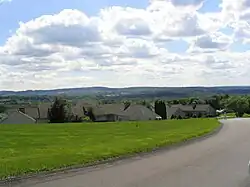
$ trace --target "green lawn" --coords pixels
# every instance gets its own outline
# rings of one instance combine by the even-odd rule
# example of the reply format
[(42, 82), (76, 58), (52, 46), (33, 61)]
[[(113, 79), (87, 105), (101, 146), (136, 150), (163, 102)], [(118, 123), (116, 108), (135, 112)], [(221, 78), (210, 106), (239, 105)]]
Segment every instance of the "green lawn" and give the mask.
[(188, 120), (154, 121), (142, 122), (103, 123), (62, 124), (26, 125), (0, 125), (0, 178), (4, 178), (8, 176), (12, 176), (21, 175), (34, 172), (45, 171), (51, 170), (68, 166), (80, 165), (93, 162), (99, 160), (121, 155), (124, 155), (141, 151), (146, 151), (158, 146), (163, 146), (189, 139), (193, 137), (199, 136), (209, 132), (219, 126), (217, 119), (190, 119)]
[[(225, 115), (229, 118), (236, 118), (236, 117), (235, 113), (228, 113)], [(249, 114), (245, 114), (244, 113), (243, 118), (250, 118), (250, 115)], [(221, 114), (220, 117), (224, 117), (224, 114)]]

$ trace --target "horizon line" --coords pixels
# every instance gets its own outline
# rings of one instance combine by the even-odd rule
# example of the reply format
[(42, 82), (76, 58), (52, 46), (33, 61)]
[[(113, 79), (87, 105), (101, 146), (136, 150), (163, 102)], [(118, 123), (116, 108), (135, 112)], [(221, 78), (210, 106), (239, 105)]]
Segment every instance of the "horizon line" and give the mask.
[(65, 87), (61, 88), (47, 89), (36, 89), (18, 90), (0, 90), (0, 92), (26, 92), (30, 91), (34, 92), (39, 91), (57, 91), (62, 90), (79, 89), (84, 89), (99, 88), (116, 89), (122, 89), (139, 88), (209, 88), (230, 87), (250, 87), (250, 85), (241, 85), (237, 86), (233, 85), (232, 86), (228, 85), (227, 86), (223, 85), (207, 86), (197, 86), (193, 85), (195, 86), (137, 86), (121, 87), (117, 87), (99, 86), (95, 86), (77, 87), (68, 87), (70, 88)]

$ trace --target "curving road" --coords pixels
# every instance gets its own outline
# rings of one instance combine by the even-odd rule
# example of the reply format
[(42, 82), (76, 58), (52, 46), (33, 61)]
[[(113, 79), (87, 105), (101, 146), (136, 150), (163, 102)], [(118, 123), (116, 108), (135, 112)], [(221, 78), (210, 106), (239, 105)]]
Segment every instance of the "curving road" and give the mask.
[(56, 187), (54, 186), (67, 187), (250, 187), (250, 180), (248, 177), (248, 170), (247, 165), (250, 158), (250, 119), (232, 119), (221, 121), (225, 124), (221, 132), (211, 138), (170, 151), (160, 152), (140, 158), (136, 158), (124, 160), (112, 165), (99, 166), (99, 168), (92, 168), (80, 170), (63, 174), (58, 174), (45, 178), (35, 179), (24, 181), (18, 184), (11, 184), (11, 186)]

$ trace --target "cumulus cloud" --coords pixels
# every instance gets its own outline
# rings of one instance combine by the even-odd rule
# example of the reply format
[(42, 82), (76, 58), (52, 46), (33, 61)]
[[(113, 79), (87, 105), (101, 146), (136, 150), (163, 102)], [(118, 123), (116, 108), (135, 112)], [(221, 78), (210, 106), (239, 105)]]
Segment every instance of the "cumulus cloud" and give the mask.
[[(202, 13), (198, 11), (204, 4), (204, 0), (152, 0), (147, 8), (143, 9), (128, 7), (113, 6), (102, 9), (96, 16), (90, 16), (79, 10), (66, 9), (52, 15), (43, 15), (26, 22), (20, 22), (19, 27), (6, 41), (0, 48), (0, 89), (43, 89), (59, 87), (90, 86), (100, 85), (107, 86), (128, 86), (143, 85), (166, 86), (212, 84), (210, 77), (220, 77), (220, 83), (229, 83), (225, 73), (234, 73), (232, 77), (237, 78), (237, 73), (244, 72), (250, 67), (250, 62), (245, 59), (250, 59), (249, 52), (237, 53), (230, 51), (230, 45), (235, 41), (239, 40), (246, 43), (250, 35), (250, 27), (248, 21), (249, 2), (245, 0), (233, 1), (223, 0), (221, 4), (221, 12)], [(234, 29), (234, 35), (230, 35), (222, 30), (229, 27)], [(190, 46), (186, 52), (180, 45), (184, 43)], [(241, 80), (243, 84), (248, 80)]]
[(11, 2), (13, 0), (0, 0), (0, 5), (4, 3)]
[(205, 0), (151, 0), (149, 1), (153, 4), (154, 3), (164, 2), (165, 4), (165, 2), (170, 3), (174, 6), (179, 7), (184, 7), (189, 6), (189, 7), (191, 6), (199, 8), (202, 6)]
[(201, 53), (208, 52), (212, 52), (216, 51), (225, 50), (229, 47), (232, 42), (232, 41), (231, 37), (228, 36), (219, 32), (208, 35), (204, 35), (196, 38), (192, 43), (189, 49), (188, 48), (188, 52), (203, 52)]

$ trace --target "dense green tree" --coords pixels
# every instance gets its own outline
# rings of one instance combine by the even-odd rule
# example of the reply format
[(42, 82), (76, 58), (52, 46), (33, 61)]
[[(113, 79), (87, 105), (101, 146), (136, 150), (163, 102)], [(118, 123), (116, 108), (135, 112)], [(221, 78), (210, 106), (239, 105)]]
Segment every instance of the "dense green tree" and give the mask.
[(53, 123), (62, 123), (67, 122), (69, 117), (68, 118), (67, 111), (67, 105), (66, 101), (60, 98), (56, 98), (52, 106), (48, 111), (48, 117), (50, 122)]
[(180, 104), (179, 100), (173, 100), (172, 103), (174, 106), (176, 104)]
[(183, 105), (185, 105), (189, 103), (189, 98), (183, 98), (179, 100), (179, 103)]
[(143, 100), (136, 103), (144, 106), (151, 110), (152, 110), (150, 103), (145, 100)]
[(0, 105), (0, 113), (4, 113), (7, 109), (4, 105)]
[(249, 103), (246, 97), (236, 96), (229, 98), (228, 101), (227, 105), (227, 109), (231, 110), (235, 112), (236, 117), (242, 117), (244, 114), (245, 113), (249, 110)]
[(206, 104), (210, 104), (214, 109), (218, 110), (222, 108), (221, 103), (220, 103), (222, 99), (221, 97), (217, 96), (213, 96), (210, 98), (206, 99)]
[(157, 100), (155, 103), (155, 113), (162, 117), (162, 119), (167, 119), (167, 115), (166, 106), (165, 102), (160, 100)]

